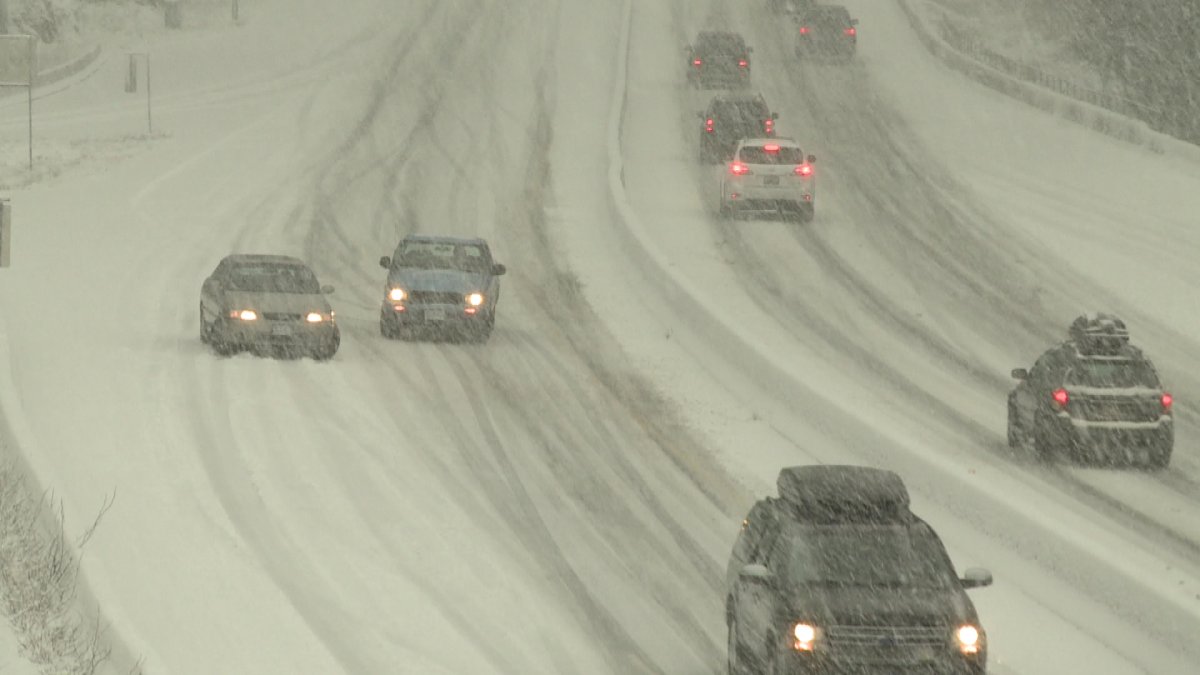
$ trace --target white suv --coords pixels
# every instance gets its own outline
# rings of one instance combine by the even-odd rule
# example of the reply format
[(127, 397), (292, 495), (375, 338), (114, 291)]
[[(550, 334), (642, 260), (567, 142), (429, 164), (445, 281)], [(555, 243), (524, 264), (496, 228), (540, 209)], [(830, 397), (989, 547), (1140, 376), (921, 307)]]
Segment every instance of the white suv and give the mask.
[(808, 223), (814, 218), (815, 178), (813, 164), (816, 159), (813, 155), (805, 156), (801, 148), (794, 140), (783, 138), (742, 139), (738, 144), (731, 161), (721, 178), (720, 213), (725, 216), (734, 217), (746, 213), (776, 213)]

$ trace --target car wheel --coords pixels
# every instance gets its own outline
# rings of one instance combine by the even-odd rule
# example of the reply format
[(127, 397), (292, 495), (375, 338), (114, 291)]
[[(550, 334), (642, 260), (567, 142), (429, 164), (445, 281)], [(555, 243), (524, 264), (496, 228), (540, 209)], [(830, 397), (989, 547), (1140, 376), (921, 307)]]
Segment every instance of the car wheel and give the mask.
[(380, 332), (383, 337), (387, 339), (397, 339), (399, 336), (399, 328), (392, 322), (382, 319), (380, 320)]
[(797, 216), (798, 221), (805, 224), (813, 222), (815, 215), (815, 205), (811, 202), (799, 204)]
[(746, 675), (746, 671), (742, 666), (740, 662), (739, 653), (740, 642), (737, 637), (737, 624), (736, 617), (731, 617), (728, 623), (727, 654), (727, 675)]
[(332, 359), (337, 352), (340, 346), (340, 332), (335, 334), (330, 340), (319, 342), (311, 352), (312, 359), (319, 361), (327, 361)]
[(210, 325), (206, 323), (204, 316), (203, 305), (201, 304), (199, 313), (200, 337), (202, 344), (210, 344), (212, 339), (211, 332), (212, 330)]
[(1151, 452), (1147, 464), (1147, 468), (1154, 471), (1158, 471), (1166, 469), (1170, 462), (1173, 447), (1169, 446), (1152, 446)]
[(224, 339), (214, 331), (210, 339), (210, 344), (216, 354), (220, 356), (229, 356), (235, 353), (237, 350), (235, 346)]
[(1008, 401), (1007, 430), (1007, 439), (1008, 447), (1014, 449), (1022, 447), (1023, 443), (1023, 434), (1019, 427), (1019, 417), (1014, 402), (1010, 396)]
[(734, 217), (734, 209), (723, 196), (719, 205), (719, 214), (722, 218), (731, 219)]
[(1061, 451), (1057, 444), (1050, 437), (1049, 433), (1042, 429), (1039, 424), (1039, 428), (1035, 429), (1034, 434), (1034, 442), (1035, 450), (1038, 456), (1043, 462), (1050, 463), (1054, 462), (1059, 458)]

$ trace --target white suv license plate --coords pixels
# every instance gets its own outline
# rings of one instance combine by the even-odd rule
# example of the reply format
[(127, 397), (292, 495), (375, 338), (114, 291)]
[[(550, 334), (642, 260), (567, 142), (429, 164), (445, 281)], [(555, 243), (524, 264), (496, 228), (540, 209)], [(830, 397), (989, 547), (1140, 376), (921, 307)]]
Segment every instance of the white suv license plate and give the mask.
[(442, 308), (425, 309), (425, 317), (426, 321), (444, 321), (446, 317), (446, 311)]
[(776, 186), (780, 184), (780, 180), (779, 176), (763, 176), (763, 185), (772, 186)]

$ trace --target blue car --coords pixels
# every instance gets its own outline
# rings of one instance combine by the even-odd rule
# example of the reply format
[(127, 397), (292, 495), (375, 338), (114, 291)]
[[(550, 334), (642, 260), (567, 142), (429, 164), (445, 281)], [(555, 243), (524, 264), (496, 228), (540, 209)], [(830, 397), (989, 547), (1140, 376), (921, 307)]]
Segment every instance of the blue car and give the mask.
[(500, 289), (499, 277), (507, 272), (505, 266), (495, 262), (486, 240), (424, 235), (409, 235), (402, 240), (391, 257), (380, 258), (380, 266), (388, 270), (381, 310), (380, 329), (383, 337), (394, 338), (421, 333), (483, 342), (489, 339), (494, 326)]

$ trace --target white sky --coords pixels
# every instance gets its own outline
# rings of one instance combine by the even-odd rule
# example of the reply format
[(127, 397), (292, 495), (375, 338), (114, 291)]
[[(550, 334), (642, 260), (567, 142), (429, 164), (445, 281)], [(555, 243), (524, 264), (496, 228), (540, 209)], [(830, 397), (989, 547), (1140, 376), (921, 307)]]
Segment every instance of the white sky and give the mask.
[[(623, 3), (266, 0), (242, 4), (243, 22), (145, 38), (153, 59), (156, 137), (145, 139), (144, 99), (123, 93), (124, 57), (114, 44), (94, 69), (37, 100), (40, 181), (16, 191), (13, 267), (0, 271), (0, 409), (39, 482), (64, 497), (69, 523), (88, 523), (108, 495), (117, 499), (84, 557), (85, 580), (126, 648), (153, 673), (718, 673), (724, 670), (723, 571), (738, 523), (754, 497), (771, 492), (779, 466), (812, 462), (877, 464), (900, 472), (960, 568), (988, 566), (997, 584), (971, 593), (988, 631), (994, 673), (1190, 673), (1200, 661), (1200, 528), (1195, 519), (1200, 471), (1195, 435), (1197, 318), (1199, 165), (1099, 136), (982, 88), (931, 59), (891, 3), (847, 2), (860, 21), (859, 62), (846, 68), (796, 66), (787, 27), (752, 5), (682, 1), (634, 3), (626, 72), (619, 72)], [(1123, 314), (1177, 396), (1179, 434), (1172, 468), (1164, 474), (1045, 467), (1004, 447), (1004, 402), (1012, 366), (1028, 366), (1077, 313), (1102, 309)], [(755, 46), (754, 81), (780, 116), (779, 129), (818, 156), (817, 219), (812, 225), (715, 219), (715, 170), (695, 164), (701, 94), (682, 89), (682, 47), (702, 26), (733, 25)], [(331, 363), (216, 357), (198, 342), (198, 286), (228, 252), (298, 254), (334, 287), (343, 348)], [(384, 341), (377, 332), (383, 273), (375, 263), (407, 231), (485, 236), (508, 269), (496, 332), (486, 347)], [(22, 161), (24, 106), (4, 99), (0, 111), (6, 165)]]

